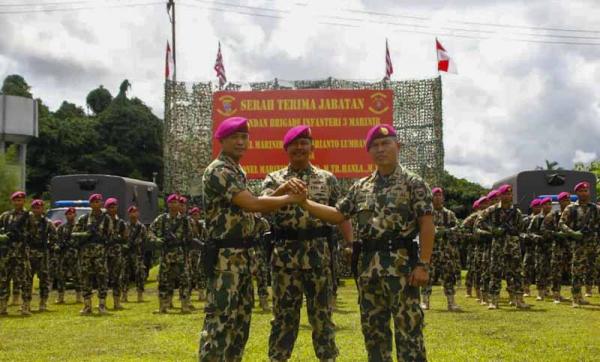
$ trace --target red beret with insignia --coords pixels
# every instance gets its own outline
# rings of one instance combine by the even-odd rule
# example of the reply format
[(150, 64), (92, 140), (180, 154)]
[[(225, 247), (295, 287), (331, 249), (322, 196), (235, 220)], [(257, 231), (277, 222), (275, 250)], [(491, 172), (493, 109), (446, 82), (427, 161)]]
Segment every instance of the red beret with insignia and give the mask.
[(382, 124), (372, 127), (368, 132), (366, 138), (366, 147), (367, 151), (369, 150), (372, 142), (378, 138), (393, 137), (395, 138), (397, 134), (395, 130), (391, 125), (387, 124)]
[(235, 133), (240, 132), (245, 133), (249, 133), (248, 128), (247, 119), (243, 117), (230, 117), (222, 122), (218, 127), (214, 135), (216, 139), (221, 140)]

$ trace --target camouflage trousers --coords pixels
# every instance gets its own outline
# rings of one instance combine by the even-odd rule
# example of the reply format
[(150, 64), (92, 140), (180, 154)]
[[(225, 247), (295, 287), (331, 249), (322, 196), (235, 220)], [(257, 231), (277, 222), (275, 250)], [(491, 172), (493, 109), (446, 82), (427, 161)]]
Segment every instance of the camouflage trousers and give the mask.
[(551, 269), (552, 249), (552, 245), (551, 241), (545, 240), (540, 240), (536, 246), (536, 271), (537, 287), (538, 291), (542, 290), (546, 291), (551, 284)]
[(481, 290), (484, 293), (489, 293), (489, 289), (491, 276), (491, 248), (492, 244), (490, 240), (481, 245), (481, 262), (479, 268), (479, 274), (480, 278), (479, 278)]
[(478, 243), (474, 246), (473, 250), (473, 262), (472, 266), (473, 274), (473, 286), (477, 291), (482, 289), (481, 279), (482, 280), (483, 255), (483, 245)]
[(572, 286), (571, 291), (574, 296), (581, 294), (581, 288), (585, 281), (589, 266), (589, 261), (590, 249), (593, 249), (595, 241), (585, 237), (583, 240), (572, 240), (572, 257), (571, 268)]
[[(29, 259), (25, 253), (25, 255), (12, 252), (8, 252), (0, 251), (0, 300), (7, 301), (9, 296), (9, 289), (11, 277), (13, 280), (13, 288), (20, 290), (23, 301), (31, 301), (31, 288), (28, 288), (27, 280), (30, 278), (31, 270)], [(15, 293), (16, 289), (12, 291)]]
[(81, 289), (80, 285), (81, 273), (79, 263), (79, 251), (75, 248), (66, 248), (60, 257), (56, 283), (58, 292), (60, 293), (64, 293), (66, 286), (66, 280), (71, 278), (75, 291), (79, 292)]
[(35, 249), (31, 248), (29, 252), (29, 258), (31, 269), (31, 273), (29, 273), (29, 277), (27, 280), (27, 286), (31, 291), (33, 288), (33, 279), (34, 275), (37, 275), (39, 282), (40, 299), (44, 299), (48, 298), (49, 294), (50, 281), (49, 278), (49, 253), (47, 250), (39, 249)]
[(95, 278), (98, 290), (98, 297), (101, 299), (105, 299), (107, 294), (107, 278), (108, 273), (104, 245), (98, 244), (88, 244), (83, 247), (80, 252), (81, 289), (83, 294), (84, 299), (88, 299), (92, 297), (93, 291), (93, 284)]
[(598, 255), (598, 242), (596, 238), (595, 240), (589, 243), (586, 247), (586, 270), (584, 280), (585, 285), (589, 287), (595, 285), (597, 281), (597, 277), (598, 267), (596, 263)]
[(136, 287), (136, 291), (140, 292), (144, 292), (144, 286), (146, 275), (145, 265), (144, 262), (143, 255), (133, 253), (135, 254), (129, 254), (124, 257), (123, 275), (122, 290), (126, 292), (129, 290), (129, 286), (133, 276)]
[(57, 285), (59, 277), (60, 262), (61, 258), (61, 254), (59, 250), (51, 250), (49, 256), (49, 282), (52, 289), (57, 288)]
[(250, 267), (252, 275), (256, 278), (257, 286), (257, 292), (259, 297), (268, 297), (268, 272), (269, 274), (268, 265), (264, 253), (260, 247), (255, 247), (249, 250), (251, 264)]
[(162, 300), (172, 295), (173, 295), (174, 289), (179, 288), (179, 295), (181, 300), (187, 300), (189, 294), (190, 288), (189, 284), (190, 280), (189, 275), (189, 269), (185, 255), (182, 248), (175, 248), (173, 249), (163, 251), (160, 260), (158, 280), (158, 286), (159, 296)]
[(571, 264), (570, 249), (568, 240), (555, 240), (552, 247), (551, 268), (552, 291), (556, 293), (561, 291), (562, 280), (563, 274), (568, 274), (570, 270)]
[(122, 246), (118, 244), (114, 244), (107, 247), (106, 254), (107, 271), (108, 281), (108, 287), (112, 288), (113, 296), (118, 297), (121, 295), (121, 291), (123, 282), (124, 264), (124, 260), (123, 255)]
[(390, 317), (394, 326), (394, 336), (398, 361), (426, 361), (426, 354), (423, 336), (424, 320), (424, 315), (419, 305), (419, 289), (408, 285), (407, 275), (400, 277), (358, 278), (359, 301), (361, 317), (361, 324), (368, 356), (368, 361), (393, 361), (392, 354), (392, 332), (390, 328)]
[(306, 296), (308, 318), (312, 328), (312, 339), (315, 355), (320, 359), (327, 359), (334, 358), (339, 354), (335, 341), (335, 326), (332, 320), (332, 293), (331, 274), (328, 269), (289, 269), (274, 267), (272, 275), (273, 291), (273, 319), (271, 323), (271, 332), (269, 340), (269, 358), (278, 361), (287, 361), (290, 357), (298, 334), (300, 323), (300, 314), (304, 296)]
[(188, 255), (190, 271), (190, 279), (191, 277), (190, 286), (191, 289), (196, 289), (201, 290), (207, 288), (207, 281), (202, 268), (201, 261), (201, 251), (193, 249), (189, 251)]
[(508, 292), (518, 296), (523, 294), (522, 260), (519, 241), (518, 237), (508, 236), (494, 239), (491, 247), (489, 294), (493, 296), (499, 296), (501, 288), (501, 282), (504, 277), (507, 282), (507, 288)]
[(244, 349), (249, 336), (252, 309), (254, 304), (254, 295), (251, 274), (217, 270), (214, 275), (208, 278), (207, 299), (205, 307), (205, 318), (199, 344), (199, 362), (237, 362), (242, 360)]
[(536, 282), (536, 247), (531, 238), (525, 238), (523, 244), (524, 253), (523, 260), (524, 286), (530, 286)]
[[(450, 296), (455, 295), (455, 291), (454, 287), (456, 283), (456, 276), (455, 269), (456, 263), (454, 259), (454, 253), (453, 248), (445, 248), (443, 251), (432, 254), (430, 266), (431, 265), (428, 284), (422, 288), (422, 294), (425, 296), (430, 296), (432, 292), (433, 281), (441, 278), (445, 296)], [(448, 247), (448, 244), (444, 245)]]
[(455, 283), (461, 281), (462, 277), (462, 264), (460, 248), (458, 243), (456, 239), (452, 239), (449, 243), (453, 262), (453, 270)]
[(475, 275), (475, 258), (476, 246), (470, 243), (468, 243), (466, 251), (467, 252), (466, 263), (467, 273), (465, 277), (465, 287), (469, 289), (473, 287), (475, 283), (474, 279)]

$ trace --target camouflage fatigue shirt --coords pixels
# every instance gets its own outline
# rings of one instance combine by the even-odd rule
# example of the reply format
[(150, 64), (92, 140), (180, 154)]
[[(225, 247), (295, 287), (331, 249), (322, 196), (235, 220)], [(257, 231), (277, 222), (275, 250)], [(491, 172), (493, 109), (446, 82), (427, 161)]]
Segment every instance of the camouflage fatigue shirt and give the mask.
[(22, 223), (19, 229), (20, 235), (18, 235), (18, 240), (9, 241), (5, 244), (0, 243), (0, 248), (7, 250), (7, 255), (13, 257), (26, 255), (28, 248), (27, 240), (29, 240), (30, 234), (34, 232), (33, 227), (33, 214), (24, 209), (20, 213), (14, 209), (12, 210), (6, 211), (0, 215), (0, 229), (2, 233), (7, 233), (11, 231), (11, 226), (18, 222)]
[(43, 216), (38, 217), (33, 214), (32, 221), (32, 233), (30, 234), (29, 243), (30, 248), (38, 250), (46, 250), (52, 245), (56, 244), (56, 230), (51, 220), (42, 215)]
[(101, 244), (104, 245), (105, 244), (110, 231), (110, 223), (109, 216), (103, 212), (95, 214), (90, 211), (89, 213), (81, 216), (77, 221), (74, 232), (89, 232), (89, 227), (94, 224), (97, 226), (97, 231), (101, 240)]
[[(362, 241), (383, 242), (400, 237), (407, 239), (412, 239), (418, 234), (418, 218), (433, 213), (431, 189), (418, 175), (404, 169), (402, 166), (397, 166), (393, 173), (383, 177), (376, 171), (371, 175), (361, 179), (352, 186), (349, 191), (338, 203), (336, 207), (347, 219), (356, 216), (358, 223), (358, 236)], [(403, 249), (391, 252), (377, 252), (362, 253), (359, 272), (362, 277), (373, 277), (402, 276), (409, 272), (408, 261), (408, 250)]]
[(126, 236), (126, 227), (125, 222), (116, 215), (113, 217), (107, 215), (109, 219), (107, 243), (113, 245), (117, 244), (122, 245), (126, 244), (127, 241)]
[[(216, 240), (244, 240), (251, 239), (254, 235), (255, 220), (253, 214), (243, 210), (232, 202), (233, 197), (240, 192), (247, 190), (247, 181), (246, 174), (240, 165), (231, 158), (222, 153), (207, 166), (203, 175), (203, 187), (205, 206), (205, 219), (208, 238)], [(218, 258), (215, 269), (219, 271), (228, 271), (242, 273), (249, 273), (250, 260), (246, 249), (228, 248), (220, 248)]]
[[(305, 182), (307, 186), (309, 199), (319, 203), (331, 206), (335, 206), (340, 196), (341, 192), (338, 182), (333, 174), (311, 165), (305, 170), (293, 170), (291, 166), (268, 174), (263, 182), (263, 195), (269, 196), (273, 194), (277, 188), (291, 178), (296, 178)], [(272, 266), (293, 269), (302, 269), (321, 268), (329, 265), (330, 256), (326, 237), (320, 237), (312, 240), (307, 240), (299, 243), (292, 240), (293, 245), (286, 241), (277, 244), (273, 251)], [(311, 216), (306, 210), (295, 204), (290, 204), (270, 214), (270, 220), (275, 229), (286, 230), (312, 230), (329, 225), (324, 222)]]
[(127, 242), (129, 246), (129, 253), (132, 255), (136, 255), (141, 256), (144, 252), (144, 246), (147, 239), (147, 227), (138, 220), (134, 225), (130, 221), (126, 222), (126, 228)]
[(523, 216), (520, 210), (516, 206), (512, 205), (508, 208), (505, 209), (501, 207), (501, 203), (496, 204), (491, 206), (482, 211), (475, 224), (476, 229), (491, 232), (493, 228), (505, 228), (506, 225), (510, 226), (518, 232), (525, 230), (525, 224)]
[[(163, 250), (168, 250), (171, 248), (182, 248), (187, 245), (192, 237), (192, 229), (188, 218), (179, 214), (175, 217), (173, 217), (168, 213), (163, 213), (156, 218), (149, 227), (149, 236), (153, 241), (157, 241), (159, 238), (163, 243)], [(167, 237), (172, 233), (174, 239)]]
[(72, 238), (71, 235), (75, 226), (75, 222), (71, 223), (66, 223), (60, 225), (57, 229), (57, 241), (61, 249), (74, 248), (78, 248), (77, 241)]
[(593, 203), (589, 202), (583, 206), (579, 201), (569, 204), (562, 213), (559, 223), (559, 226), (562, 231), (569, 233), (575, 231), (580, 231), (587, 227), (592, 232), (584, 236), (586, 240), (593, 240), (600, 226), (600, 211), (598, 206)]

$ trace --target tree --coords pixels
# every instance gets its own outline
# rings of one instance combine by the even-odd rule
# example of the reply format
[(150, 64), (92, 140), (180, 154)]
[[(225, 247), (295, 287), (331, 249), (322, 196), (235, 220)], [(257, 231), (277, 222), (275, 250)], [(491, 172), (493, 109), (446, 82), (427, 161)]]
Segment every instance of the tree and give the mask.
[(7, 164), (6, 159), (9, 153), (8, 151), (6, 155), (0, 154), (0, 211), (9, 210), (12, 206), (10, 202), (10, 195), (17, 189), (18, 185), (18, 178), (16, 173), (14, 173), (18, 171), (18, 168), (14, 168)]
[(551, 161), (545, 160), (546, 165), (545, 168), (541, 166), (537, 166), (536, 169), (537, 170), (563, 170), (563, 168), (562, 167), (558, 167), (558, 162), (556, 161)]
[(470, 212), (472, 203), (480, 197), (487, 194), (487, 190), (480, 185), (469, 181), (465, 179), (458, 178), (444, 171), (440, 181), (441, 181), (439, 186), (444, 189), (446, 207), (454, 211), (459, 218), (465, 218), (468, 214)]
[(103, 111), (109, 106), (113, 99), (111, 93), (100, 84), (99, 88), (94, 89), (88, 94), (86, 98), (86, 102), (89, 108), (93, 111), (95, 115), (99, 115)]
[(64, 120), (72, 118), (84, 117), (85, 113), (83, 109), (75, 104), (65, 101), (61, 105), (54, 115), (59, 119)]
[(30, 98), (33, 98), (30, 92), (30, 87), (21, 75), (10, 75), (5, 78), (1, 89), (1, 93), (8, 95), (18, 96)]

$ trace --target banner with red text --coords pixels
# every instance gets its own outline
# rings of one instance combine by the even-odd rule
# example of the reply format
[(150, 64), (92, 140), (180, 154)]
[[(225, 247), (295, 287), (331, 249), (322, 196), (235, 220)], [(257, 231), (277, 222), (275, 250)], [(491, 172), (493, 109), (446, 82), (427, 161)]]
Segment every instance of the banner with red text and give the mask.
[[(213, 133), (222, 121), (234, 115), (249, 118), (250, 146), (240, 163), (251, 179), (264, 178), (266, 174), (288, 166), (288, 157), (283, 148), (283, 137), (290, 128), (304, 124), (311, 127), (315, 151), (311, 162), (318, 167), (328, 170), (340, 178), (354, 178), (366, 176), (374, 170), (369, 154), (365, 150), (365, 135), (372, 126), (383, 123), (392, 124), (393, 118), (393, 90), (327, 90), (308, 90), (238, 91), (216, 92), (213, 97)], [(219, 141), (213, 141), (213, 156), (217, 155), (220, 149)]]

